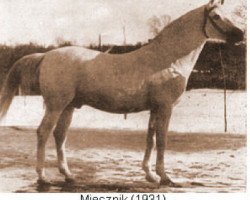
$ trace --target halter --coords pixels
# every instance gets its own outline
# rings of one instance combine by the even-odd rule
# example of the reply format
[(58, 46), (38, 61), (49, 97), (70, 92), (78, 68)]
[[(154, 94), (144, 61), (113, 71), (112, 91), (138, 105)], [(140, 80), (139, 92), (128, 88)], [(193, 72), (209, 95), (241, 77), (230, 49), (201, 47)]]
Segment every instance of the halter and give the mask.
[(215, 29), (222, 34), (224, 35), (228, 32), (225, 31), (217, 24), (216, 23), (209, 15), (209, 14), (212, 10), (216, 8), (217, 7), (213, 7), (209, 9), (207, 8), (204, 9), (204, 19), (203, 28), (204, 36), (205, 34), (206, 38), (210, 38), (209, 37), (206, 30), (206, 25), (208, 21), (209, 20)]

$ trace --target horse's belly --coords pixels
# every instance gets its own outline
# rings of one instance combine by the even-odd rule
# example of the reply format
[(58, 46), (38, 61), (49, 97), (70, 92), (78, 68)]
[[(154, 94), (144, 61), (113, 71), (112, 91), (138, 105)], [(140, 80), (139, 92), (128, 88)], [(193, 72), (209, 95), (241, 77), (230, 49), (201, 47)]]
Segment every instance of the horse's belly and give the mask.
[(107, 91), (103, 90), (84, 92), (82, 92), (76, 95), (76, 97), (73, 101), (74, 106), (79, 108), (83, 105), (88, 105), (95, 108), (105, 111), (113, 113), (126, 113), (137, 112), (149, 109), (148, 105), (147, 92), (145, 89), (135, 90), (130, 90), (132, 91), (120, 89), (120, 90), (117, 89), (113, 90), (111, 89)]

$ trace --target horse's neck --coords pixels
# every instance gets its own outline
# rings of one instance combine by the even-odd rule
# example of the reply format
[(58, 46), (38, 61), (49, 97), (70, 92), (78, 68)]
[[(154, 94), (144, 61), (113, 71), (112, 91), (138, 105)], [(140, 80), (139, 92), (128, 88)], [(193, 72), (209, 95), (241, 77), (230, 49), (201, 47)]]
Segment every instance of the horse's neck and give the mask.
[[(174, 21), (168, 26), (164, 28), (160, 35), (155, 38), (150, 44), (141, 49), (141, 53), (146, 52), (148, 56), (149, 65), (157, 70), (161, 70), (169, 67), (179, 59), (180, 59), (184, 65), (184, 61), (189, 61), (189, 63), (195, 63), (199, 55), (206, 40), (206, 38), (202, 30), (202, 28), (204, 17), (204, 6), (193, 10)], [(186, 58), (182, 60), (183, 57), (187, 57)], [(186, 67), (192, 67), (190, 65)]]

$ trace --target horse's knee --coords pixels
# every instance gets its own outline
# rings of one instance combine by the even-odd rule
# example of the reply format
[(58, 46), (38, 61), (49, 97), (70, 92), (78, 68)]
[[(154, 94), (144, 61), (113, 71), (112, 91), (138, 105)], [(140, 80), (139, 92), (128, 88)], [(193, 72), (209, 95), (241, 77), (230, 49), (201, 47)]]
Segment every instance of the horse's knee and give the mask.
[(37, 136), (38, 144), (44, 143), (45, 142), (47, 138), (44, 133), (45, 132), (41, 131), (41, 128), (38, 128), (37, 132)]
[(153, 135), (152, 137), (148, 137), (147, 140), (147, 148), (152, 149), (155, 147), (155, 139)]

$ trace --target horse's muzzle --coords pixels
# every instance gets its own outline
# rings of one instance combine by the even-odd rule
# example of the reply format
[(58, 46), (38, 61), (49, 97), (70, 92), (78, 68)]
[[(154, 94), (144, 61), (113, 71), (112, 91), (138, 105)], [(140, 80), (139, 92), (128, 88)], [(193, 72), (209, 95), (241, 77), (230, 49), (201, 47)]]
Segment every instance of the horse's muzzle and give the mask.
[(232, 31), (228, 32), (227, 42), (233, 44), (240, 42), (244, 39), (244, 33), (241, 29), (237, 28), (234, 28)]

